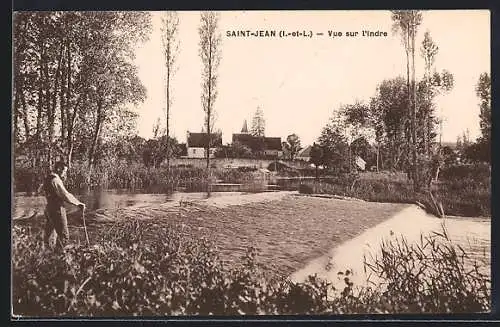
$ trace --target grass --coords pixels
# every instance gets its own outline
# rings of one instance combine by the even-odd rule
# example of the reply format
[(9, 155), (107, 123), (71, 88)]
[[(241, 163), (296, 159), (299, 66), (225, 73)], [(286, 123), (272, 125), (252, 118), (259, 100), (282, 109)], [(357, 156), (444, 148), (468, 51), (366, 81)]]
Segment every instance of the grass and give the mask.
[[(285, 278), (271, 279), (259, 269), (258, 258), (251, 247), (238, 262), (228, 265), (219, 258), (217, 250), (208, 237), (194, 237), (185, 231), (182, 225), (171, 223), (160, 226), (153, 221), (124, 220), (108, 228), (95, 229), (91, 248), (77, 243), (62, 253), (43, 250), (40, 233), (25, 226), (13, 226), (13, 310), (15, 315), (32, 316), (122, 316), (206, 315), (312, 314), (391, 313), (447, 313), (484, 312), (490, 310), (490, 280), (476, 269), (466, 270), (461, 259), (467, 256), (448, 242), (437, 242), (435, 238), (427, 238), (416, 246), (408, 245), (403, 238), (395, 243), (384, 243), (381, 247), (381, 256), (367, 260), (366, 269), (378, 274), (384, 283), (380, 286), (354, 285), (349, 278), (349, 272), (339, 272), (345, 279), (345, 286), (339, 293), (333, 292), (331, 283), (312, 275), (305, 282), (293, 282)], [(439, 236), (446, 241), (446, 235)]]
[[(142, 164), (136, 163), (116, 162), (111, 165), (94, 167), (90, 175), (85, 163), (75, 162), (69, 170), (65, 186), (72, 191), (88, 188), (120, 189), (139, 190), (147, 190), (154, 193), (168, 193), (180, 189), (188, 191), (205, 191), (207, 187), (206, 170), (199, 168), (184, 168), (172, 167), (169, 171), (166, 167), (152, 168), (146, 167)], [(24, 192), (33, 193), (42, 182), (46, 173), (41, 169), (35, 169), (24, 167), (16, 167), (14, 171), (14, 187), (16, 192)], [(251, 171), (232, 169), (211, 169), (211, 182), (220, 181), (224, 183), (250, 183), (253, 177)]]
[[(376, 173), (364, 173), (359, 176), (351, 175), (339, 176), (335, 178), (323, 178), (319, 181), (300, 181), (298, 187), (300, 193), (332, 194), (362, 199), (367, 201), (397, 203), (412, 203), (419, 202), (424, 204), (433, 211), (432, 201), (427, 193), (415, 193), (410, 182), (404, 179), (403, 174), (393, 174), (383, 173), (379, 174), (380, 178), (376, 178)], [(436, 185), (435, 196), (442, 203), (445, 214), (457, 216), (491, 216), (491, 178), (489, 167), (468, 166), (470, 167), (462, 167), (451, 167), (442, 171), (439, 184)]]

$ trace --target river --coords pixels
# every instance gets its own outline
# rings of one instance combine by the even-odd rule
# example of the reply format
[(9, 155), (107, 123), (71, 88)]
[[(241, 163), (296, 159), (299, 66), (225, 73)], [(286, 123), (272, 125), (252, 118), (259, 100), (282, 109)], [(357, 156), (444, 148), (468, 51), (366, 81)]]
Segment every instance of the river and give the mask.
[[(101, 209), (112, 209), (132, 207), (145, 207), (153, 205), (170, 203), (175, 206), (181, 201), (190, 201), (207, 199), (207, 193), (203, 192), (176, 192), (169, 194), (160, 194), (137, 191), (132, 191), (124, 189), (104, 190), (98, 189), (80, 193), (75, 195), (79, 200), (85, 203), (88, 211), (95, 211)], [(13, 213), (12, 215), (14, 219), (32, 216), (35, 212), (42, 213), (46, 202), (45, 197), (41, 196), (29, 196), (24, 193), (19, 193), (14, 196), (12, 205)], [(222, 196), (237, 196), (243, 194), (242, 192), (212, 192), (209, 197), (214, 198)], [(75, 210), (74, 206), (68, 205), (66, 207), (70, 212)]]
[[(390, 234), (403, 235), (410, 241), (418, 241), (420, 234), (440, 230), (443, 221), (453, 242), (462, 246), (475, 259), (491, 267), (491, 218), (467, 218), (451, 217), (444, 220), (427, 215), (415, 206), (399, 204), (386, 204), (369, 202), (328, 199), (300, 196), (295, 192), (278, 191), (247, 194), (240, 192), (213, 192), (207, 200), (207, 193), (189, 193), (155, 194), (135, 192), (124, 190), (96, 190), (76, 195), (79, 199), (86, 203), (89, 212), (101, 211), (104, 215), (116, 209), (123, 209), (131, 215), (159, 219), (168, 214), (170, 206), (178, 208), (181, 201), (203, 204), (196, 215), (197, 219), (183, 219), (183, 223), (191, 224), (193, 228), (203, 228), (217, 235), (218, 248), (229, 257), (239, 257), (238, 250), (243, 254), (247, 245), (261, 247), (263, 260), (269, 268), (292, 274), (295, 279), (301, 279), (308, 274), (317, 273), (331, 280), (337, 278), (334, 272), (350, 268), (361, 273), (363, 254), (378, 247), (382, 238), (386, 238)], [(29, 217), (43, 212), (45, 201), (43, 197), (18, 194), (13, 199), (13, 218)], [(324, 270), (329, 261), (337, 268), (330, 272)], [(77, 210), (68, 206), (69, 212)]]

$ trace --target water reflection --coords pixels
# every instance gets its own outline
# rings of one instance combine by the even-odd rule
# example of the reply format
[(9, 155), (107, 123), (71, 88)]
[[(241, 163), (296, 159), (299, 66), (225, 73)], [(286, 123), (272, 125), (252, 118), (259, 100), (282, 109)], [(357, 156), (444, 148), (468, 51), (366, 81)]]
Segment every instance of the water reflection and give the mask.
[[(167, 194), (153, 193), (149, 190), (140, 191), (136, 190), (132, 191), (124, 189), (105, 190), (101, 189), (96, 189), (90, 190), (82, 190), (74, 194), (77, 198), (86, 204), (88, 211), (94, 211), (100, 209), (112, 209), (128, 207), (145, 207), (157, 204), (171, 203), (175, 205), (182, 201), (201, 200), (209, 198), (219, 197), (223, 195), (227, 196), (244, 194), (241, 192), (210, 192), (210, 195), (205, 192), (195, 192), (191, 193), (181, 192), (175, 192)], [(18, 194), (13, 199), (13, 217), (18, 218), (22, 216), (30, 216), (35, 212), (42, 213), (46, 203), (44, 196), (33, 196)], [(66, 205), (69, 212), (76, 210), (72, 205)]]

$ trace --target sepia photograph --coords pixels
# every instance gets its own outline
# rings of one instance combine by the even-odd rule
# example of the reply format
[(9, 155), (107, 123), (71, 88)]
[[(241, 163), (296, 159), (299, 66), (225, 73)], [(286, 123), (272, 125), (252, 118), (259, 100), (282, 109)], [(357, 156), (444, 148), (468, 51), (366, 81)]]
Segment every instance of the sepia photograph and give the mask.
[(491, 31), (489, 10), (309, 10), (241, 11), (14, 11), (12, 15), (11, 319), (90, 317), (104, 318), (206, 316), (222, 317), (302, 315), (403, 314), (452, 314), (491, 313)]

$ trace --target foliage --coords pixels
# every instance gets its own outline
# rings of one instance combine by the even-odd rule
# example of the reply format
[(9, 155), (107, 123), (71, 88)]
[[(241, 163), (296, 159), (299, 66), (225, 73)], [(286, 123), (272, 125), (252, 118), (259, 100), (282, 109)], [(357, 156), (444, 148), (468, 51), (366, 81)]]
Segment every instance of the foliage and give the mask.
[(370, 110), (373, 113), (376, 137), (381, 147), (382, 157), (381, 166), (386, 169), (404, 170), (409, 160), (409, 148), (408, 141), (410, 137), (408, 106), (408, 92), (406, 84), (402, 77), (383, 81), (378, 85), (376, 96), (371, 99)]
[(299, 151), (302, 149), (300, 142), (300, 138), (295, 134), (292, 134), (287, 136), (287, 140), (283, 145), (284, 152), (287, 153), (288, 156), (290, 160), (294, 160)]
[[(165, 167), (160, 165), (148, 167), (138, 163), (130, 163), (125, 160), (119, 161), (113, 159), (103, 162), (90, 172), (85, 163), (75, 162), (69, 170), (65, 184), (66, 188), (72, 192), (76, 192), (92, 188), (117, 189), (140, 190), (155, 193), (160, 192), (170, 192), (183, 189), (187, 191), (204, 191), (207, 184), (206, 179), (206, 174), (203, 169), (197, 168)], [(27, 192), (34, 193), (48, 172), (44, 170), (34, 170), (29, 167), (20, 167), (14, 169), (14, 188), (16, 192)], [(217, 169), (213, 170), (214, 177), (226, 183), (249, 183), (253, 178), (251, 174), (255, 169), (249, 168), (247, 169)]]
[(444, 162), (444, 166), (447, 167), (457, 163), (459, 159), (459, 155), (449, 146), (443, 146), (441, 150)]
[(478, 83), (476, 87), (476, 93), (480, 100), (480, 126), (482, 135), (481, 136), (482, 141), (488, 143), (488, 146), (491, 139), (491, 79), (488, 73), (482, 73), (479, 78)]
[(332, 169), (341, 169), (340, 167), (345, 166), (345, 160), (348, 156), (348, 150), (349, 144), (345, 132), (342, 127), (344, 126), (342, 122), (343, 117), (341, 112), (336, 112), (330, 119), (326, 126), (322, 130), (320, 137), (318, 138), (318, 142), (321, 147), (323, 152), (321, 164)]
[(119, 316), (212, 315), (394, 313), (442, 313), (481, 312), (490, 310), (490, 280), (477, 269), (465, 269), (466, 254), (456, 250), (453, 244), (428, 236), (417, 245), (409, 245), (405, 240), (383, 243), (381, 248), (382, 255), (365, 261), (366, 268), (381, 277), (381, 283), (374, 286), (355, 285), (350, 280), (351, 271), (339, 272), (338, 277), (344, 279), (345, 287), (337, 291), (330, 283), (315, 276), (310, 276), (302, 282), (293, 282), (287, 279), (268, 276), (260, 271), (255, 249), (250, 248), (240, 262), (228, 265), (220, 260), (214, 247), (206, 235), (195, 236), (191, 229), (165, 222), (161, 224), (138, 220), (125, 220), (106, 228), (95, 229), (91, 235), (92, 246), (72, 245), (62, 253), (43, 250), (40, 232), (27, 227), (13, 226), (13, 311), (15, 315), (36, 316)]
[(318, 144), (317, 143), (313, 143), (313, 145), (311, 149), (310, 158), (311, 156), (310, 162), (314, 164), (317, 167), (323, 163), (322, 161), (323, 155), (323, 151), (322, 147)]
[(146, 167), (159, 167), (168, 156), (169, 158), (178, 156), (180, 153), (180, 149), (177, 141), (175, 138), (167, 137), (167, 135), (163, 135), (156, 139), (150, 139), (145, 142), (144, 147), (142, 153), (143, 162)]
[[(302, 181), (294, 189), (309, 194), (330, 194), (351, 197), (374, 202), (405, 203), (423, 203), (433, 214), (435, 210), (433, 202), (428, 193), (414, 192), (408, 179), (398, 178), (391, 174), (387, 176), (383, 173), (370, 173), (373, 177), (367, 178), (363, 177), (366, 173), (361, 175), (351, 174), (341, 174), (334, 177), (322, 177), (320, 182)], [(441, 171), (439, 184), (433, 186), (436, 199), (441, 202), (446, 215), (467, 216), (491, 216), (491, 169), (489, 165), (462, 165), (445, 168)], [(422, 169), (422, 176), (427, 176), (428, 179), (432, 178), (432, 171)], [(425, 160), (421, 156), (419, 160)]]
[[(217, 88), (218, 76), (217, 72), (221, 59), (221, 35), (218, 29), (219, 21), (219, 14), (215, 12), (202, 12), (200, 18), (200, 25), (198, 29), (200, 38), (199, 45), (199, 55), (203, 66), (202, 73), (202, 88), (201, 101), (203, 109), (205, 113), (205, 122), (204, 127), (209, 136), (213, 132), (215, 116), (214, 104), (217, 97)], [(207, 169), (210, 169), (209, 161), (211, 157), (207, 155)], [(209, 145), (207, 141), (207, 147), (206, 152), (209, 152)]]
[(107, 143), (109, 138), (126, 136), (127, 132), (134, 129), (134, 114), (127, 108), (132, 104), (136, 104), (144, 99), (145, 90), (137, 75), (137, 68), (134, 64), (134, 49), (137, 44), (146, 40), (151, 27), (150, 15), (143, 12), (113, 12), (19, 12), (14, 15), (14, 106), (13, 110), (15, 138), (15, 145), (23, 148), (33, 158), (32, 165), (48, 167), (58, 155), (71, 162), (75, 149), (84, 149), (85, 153), (79, 154), (93, 163), (100, 143)]
[(258, 107), (255, 112), (254, 116), (252, 120), (251, 133), (254, 136), (260, 137), (264, 137), (265, 135), (265, 122), (263, 110), (259, 107)]
[(382, 242), (380, 255), (365, 261), (365, 266), (370, 273), (382, 279), (382, 306), (395, 307), (400, 311), (411, 313), (424, 312), (430, 312), (453, 313), (466, 311), (479, 312), (488, 311), (490, 307), (491, 281), (485, 273), (475, 261), (469, 269), (468, 256), (462, 247), (453, 245), (443, 225), (442, 232), (434, 232), (430, 236), (421, 237), (419, 242), (411, 244), (403, 237)]
[(375, 155), (376, 155), (373, 148), (370, 144), (366, 139), (365, 137), (361, 137), (356, 139), (351, 143), (351, 151), (353, 156), (355, 155), (359, 156), (364, 160), (365, 160), (367, 167), (371, 166), (376, 164), (376, 160)]
[(236, 141), (228, 145), (223, 146), (216, 149), (215, 156), (215, 157), (220, 158), (251, 158), (255, 157), (251, 149), (245, 145), (241, 143)]
[(179, 50), (178, 28), (179, 20), (177, 13), (172, 11), (167, 12), (162, 14), (161, 19), (161, 35), (163, 55), (164, 63), (166, 70), (164, 77), (164, 89), (166, 94), (164, 94), (165, 100), (165, 106), (164, 110), (166, 123), (166, 139), (167, 143), (166, 146), (168, 151), (166, 152), (167, 166), (170, 164), (170, 158), (172, 154), (170, 150), (170, 110), (172, 103), (172, 98), (170, 94), (171, 90), (171, 80), (176, 70), (175, 64)]
[(491, 178), (491, 165), (483, 163), (482, 164), (468, 165), (452, 165), (441, 170), (440, 174), (440, 178), (444, 181), (460, 180), (467, 179), (476, 179), (479, 181), (485, 181)]

